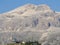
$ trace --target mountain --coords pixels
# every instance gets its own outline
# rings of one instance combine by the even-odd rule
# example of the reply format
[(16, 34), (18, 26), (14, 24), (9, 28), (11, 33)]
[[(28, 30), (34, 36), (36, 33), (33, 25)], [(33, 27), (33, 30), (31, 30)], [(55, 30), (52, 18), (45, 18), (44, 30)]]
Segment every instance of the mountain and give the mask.
[(0, 39), (1, 45), (3, 41), (5, 45), (7, 43), (12, 43), (12, 42), (17, 40), (18, 41), (37, 41), (43, 45), (58, 45), (59, 44), (60, 45), (60, 12), (53, 11), (50, 7), (44, 4), (41, 5), (27, 4), (26, 5), (19, 7), (11, 11), (1, 14), (0, 15)]

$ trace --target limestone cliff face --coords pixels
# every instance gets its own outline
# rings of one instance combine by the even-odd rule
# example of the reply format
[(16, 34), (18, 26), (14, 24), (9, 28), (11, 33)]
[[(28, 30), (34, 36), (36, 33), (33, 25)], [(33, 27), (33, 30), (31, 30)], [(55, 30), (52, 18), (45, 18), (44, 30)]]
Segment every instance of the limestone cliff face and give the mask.
[[(20, 40), (27, 41), (37, 41), (43, 45), (48, 45), (48, 44), (52, 45), (56, 44), (55, 45), (59, 44), (60, 45), (59, 41), (60, 43), (60, 34), (59, 36), (60, 32), (60, 12), (56, 12), (51, 9), (50, 8), (50, 7), (44, 4), (40, 5), (29, 4), (19, 7), (18, 8), (8, 12), (1, 14), (0, 15), (0, 42), (3, 43), (1, 42), (8, 43), (18, 40), (16, 41), (22, 41)], [(55, 40), (56, 42), (53, 41)], [(55, 39), (53, 39), (54, 37)], [(57, 41), (58, 39), (58, 43)]]

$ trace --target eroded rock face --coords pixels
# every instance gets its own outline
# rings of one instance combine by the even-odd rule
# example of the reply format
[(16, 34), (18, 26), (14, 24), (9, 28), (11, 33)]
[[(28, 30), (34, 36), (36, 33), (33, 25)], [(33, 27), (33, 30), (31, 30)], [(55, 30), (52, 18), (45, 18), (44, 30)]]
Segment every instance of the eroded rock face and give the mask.
[[(58, 43), (60, 45), (60, 44), (59, 41), (60, 43), (60, 38), (59, 40), (60, 36), (59, 38), (60, 34), (59, 36), (60, 30), (59, 32), (60, 28), (60, 13), (56, 12), (55, 12), (52, 10), (46, 5), (41, 5), (27, 4), (29, 5), (25, 5), (14, 10), (6, 13), (1, 14), (0, 17), (0, 43), (4, 42), (4, 45), (6, 43), (10, 43), (14, 41), (37, 41), (43, 45), (58, 45)], [(59, 39), (57, 42), (57, 37)]]

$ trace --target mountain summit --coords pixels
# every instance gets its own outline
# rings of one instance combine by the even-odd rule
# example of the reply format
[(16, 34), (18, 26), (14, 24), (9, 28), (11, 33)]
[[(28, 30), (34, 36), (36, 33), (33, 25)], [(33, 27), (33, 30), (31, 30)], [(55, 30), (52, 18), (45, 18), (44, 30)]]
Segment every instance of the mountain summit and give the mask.
[(31, 15), (31, 10), (33, 14), (37, 12), (51, 12), (52, 11), (49, 6), (45, 5), (46, 4), (38, 5), (30, 4), (26, 4), (26, 5), (19, 7), (13, 10), (3, 14), (11, 14), (16, 15), (14, 14), (20, 15), (18, 14), (22, 15), (20, 14), (26, 14), (30, 13)]
[(9, 43), (13, 43), (14, 40), (14, 42), (19, 41), (25, 41), (25, 42), (29, 41), (33, 42), (31, 41), (38, 41), (38, 42), (42, 44), (40, 45), (60, 45), (60, 12), (56, 12), (51, 9), (50, 8), (50, 7), (44, 4), (40, 5), (28, 4), (23, 6), (22, 6), (15, 9), (11, 11), (1, 14), (0, 15), (0, 41), (1, 45), (3, 45), (4, 42), (4, 44)]

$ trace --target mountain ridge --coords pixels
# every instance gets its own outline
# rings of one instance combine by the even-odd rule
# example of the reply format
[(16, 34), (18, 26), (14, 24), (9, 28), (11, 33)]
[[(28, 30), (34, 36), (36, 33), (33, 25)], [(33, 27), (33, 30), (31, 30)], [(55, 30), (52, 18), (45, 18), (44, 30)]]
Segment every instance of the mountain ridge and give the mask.
[[(30, 9), (31, 10), (39, 10), (39, 11), (42, 10), (41, 11), (47, 9), (45, 10), (50, 10), (51, 12), (51, 9), (49, 8), (50, 7), (45, 4), (37, 5), (31, 4), (27, 4), (23, 6), (21, 6), (11, 11), (4, 13), (3, 14), (9, 13), (7, 14), (12, 13), (19, 13), (21, 10), (21, 13)], [(42, 9), (39, 9), (40, 7), (44, 9), (41, 10)]]
[[(10, 11), (6, 13), (0, 14), (0, 40), (1, 44), (3, 42), (5, 43), (3, 44), (10, 43), (14, 40), (15, 41), (21, 41), (22, 40), (26, 42), (29, 41), (37, 41), (43, 45), (48, 45), (48, 44), (52, 45), (57, 44), (55, 45), (59, 44), (60, 44), (60, 43), (57, 42), (57, 38), (59, 39), (58, 41), (60, 41), (60, 38), (59, 40), (60, 36), (59, 33), (60, 35), (60, 12), (52, 11), (54, 10), (50, 9), (51, 8), (44, 4), (40, 5), (28, 4), (23, 6), (17, 8), (17, 9)], [(50, 41), (54, 40), (53, 41), (53, 42)], [(57, 43), (54, 42), (55, 40), (56, 42)]]

